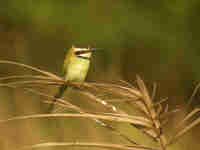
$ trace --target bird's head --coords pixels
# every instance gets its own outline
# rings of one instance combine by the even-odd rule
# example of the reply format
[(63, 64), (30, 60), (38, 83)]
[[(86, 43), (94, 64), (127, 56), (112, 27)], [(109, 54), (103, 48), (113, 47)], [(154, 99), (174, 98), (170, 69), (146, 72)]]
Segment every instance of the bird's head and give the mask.
[(72, 46), (73, 52), (75, 56), (83, 59), (90, 59), (90, 58), (92, 54), (92, 52), (96, 50), (96, 48), (89, 48), (91, 47), (85, 48), (78, 48), (74, 46)]

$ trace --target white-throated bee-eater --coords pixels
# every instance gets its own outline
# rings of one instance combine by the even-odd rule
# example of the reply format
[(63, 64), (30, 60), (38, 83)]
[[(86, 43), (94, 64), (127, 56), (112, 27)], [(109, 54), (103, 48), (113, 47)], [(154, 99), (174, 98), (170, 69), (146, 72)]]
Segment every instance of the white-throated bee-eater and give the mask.
[[(69, 49), (66, 54), (63, 67), (62, 75), (64, 76), (64, 80), (68, 81), (83, 82), (85, 79), (87, 75), (90, 65), (90, 60), (92, 53), (92, 52), (96, 50), (96, 48), (78, 48), (74, 46), (71, 46), (73, 47)], [(48, 112), (50, 113), (54, 110), (56, 99), (61, 98), (64, 94), (68, 87), (67, 85), (62, 85), (59, 89), (58, 93), (55, 96), (55, 98), (50, 106), (49, 110)]]

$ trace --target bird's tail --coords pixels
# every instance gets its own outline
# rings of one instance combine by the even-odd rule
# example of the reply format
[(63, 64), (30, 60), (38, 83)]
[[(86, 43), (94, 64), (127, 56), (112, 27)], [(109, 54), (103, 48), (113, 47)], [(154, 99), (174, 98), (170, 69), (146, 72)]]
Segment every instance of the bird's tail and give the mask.
[(49, 109), (48, 108), (48, 113), (52, 113), (55, 107), (56, 100), (59, 98), (63, 98), (61, 97), (65, 94), (64, 93), (68, 86), (66, 85), (62, 85), (59, 89), (58, 93), (54, 96), (53, 102), (51, 103)]

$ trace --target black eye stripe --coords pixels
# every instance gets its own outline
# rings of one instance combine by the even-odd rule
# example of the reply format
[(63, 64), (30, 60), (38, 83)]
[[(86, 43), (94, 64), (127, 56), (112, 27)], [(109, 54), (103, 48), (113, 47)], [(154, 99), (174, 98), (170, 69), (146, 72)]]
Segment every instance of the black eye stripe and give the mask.
[(91, 50), (83, 50), (81, 51), (75, 51), (75, 55), (77, 55), (86, 54), (91, 52)]

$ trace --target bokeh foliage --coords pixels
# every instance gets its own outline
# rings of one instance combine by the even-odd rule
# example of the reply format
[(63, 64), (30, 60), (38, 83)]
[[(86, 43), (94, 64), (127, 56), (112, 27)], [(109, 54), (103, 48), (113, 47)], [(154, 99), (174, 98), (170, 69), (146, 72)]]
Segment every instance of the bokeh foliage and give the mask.
[[(163, 0), (159, 1), (155, 0), (77, 0), (45, 0), (41, 1), (37, 0), (8, 0), (0, 2), (0, 59), (14, 60), (20, 62), (38, 67), (54, 73), (60, 74), (66, 48), (70, 48), (72, 44), (103, 48), (103, 51), (94, 54), (91, 67), (87, 81), (106, 81), (122, 79), (134, 83), (135, 75), (138, 74), (142, 76), (148, 84), (157, 82), (159, 87), (159, 96), (168, 97), (171, 104), (181, 104), (185, 102), (191, 94), (196, 83), (200, 81), (200, 71), (199, 67), (200, 63), (199, 40), (199, 28), (200, 22), (198, 18), (200, 14), (200, 2), (197, 0)], [(33, 101), (39, 97), (24, 96), (23, 92), (1, 89), (0, 94), (2, 98), (1, 104), (3, 109), (1, 117), (4, 118), (14, 115), (37, 111), (31, 105), (41, 105), (39, 102)], [(14, 74), (24, 74), (31, 73), (26, 70), (22, 70), (16, 67), (1, 65), (0, 74), (3, 76)], [(200, 136), (194, 134), (196, 139)], [(195, 101), (194, 105), (199, 103)], [(20, 99), (17, 101), (13, 99)]]

